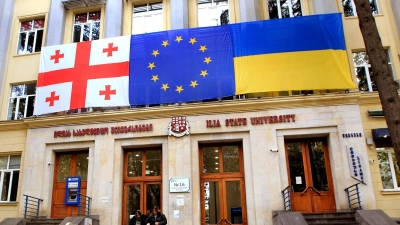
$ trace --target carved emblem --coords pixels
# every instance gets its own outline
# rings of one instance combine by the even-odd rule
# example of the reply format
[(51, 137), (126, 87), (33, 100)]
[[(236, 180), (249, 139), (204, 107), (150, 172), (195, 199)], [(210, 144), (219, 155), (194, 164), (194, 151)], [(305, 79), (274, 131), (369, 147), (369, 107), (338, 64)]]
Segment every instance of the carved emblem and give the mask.
[(189, 125), (186, 120), (186, 117), (173, 117), (172, 120), (173, 121), (169, 123), (168, 128), (169, 134), (170, 136), (181, 137), (185, 135), (189, 135)]

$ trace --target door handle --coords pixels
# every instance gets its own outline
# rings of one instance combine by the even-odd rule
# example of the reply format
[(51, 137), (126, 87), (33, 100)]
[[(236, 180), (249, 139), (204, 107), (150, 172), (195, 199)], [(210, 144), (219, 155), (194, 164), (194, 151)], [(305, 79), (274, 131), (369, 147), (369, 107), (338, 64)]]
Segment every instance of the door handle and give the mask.
[(309, 186), (307, 186), (301, 194), (300, 196), (303, 196), (306, 192), (308, 189), (309, 188), (311, 187)]
[(312, 186), (310, 186), (318, 195), (322, 195), (321, 194), (317, 189)]

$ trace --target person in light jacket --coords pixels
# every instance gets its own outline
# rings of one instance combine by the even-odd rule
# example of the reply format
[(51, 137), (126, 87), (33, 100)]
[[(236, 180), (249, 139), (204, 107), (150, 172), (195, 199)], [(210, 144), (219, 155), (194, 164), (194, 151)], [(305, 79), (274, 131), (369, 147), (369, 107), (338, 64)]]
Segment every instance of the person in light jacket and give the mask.
[(146, 221), (145, 221), (147, 225), (166, 225), (167, 223), (167, 219), (164, 214), (160, 212), (159, 206), (154, 206), (153, 208), (153, 212), (147, 217)]

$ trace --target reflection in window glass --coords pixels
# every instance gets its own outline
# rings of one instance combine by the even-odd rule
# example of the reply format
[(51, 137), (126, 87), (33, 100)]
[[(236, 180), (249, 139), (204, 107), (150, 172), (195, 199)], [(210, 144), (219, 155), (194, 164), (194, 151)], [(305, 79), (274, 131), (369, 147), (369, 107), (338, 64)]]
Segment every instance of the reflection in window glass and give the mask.
[(218, 147), (205, 147), (207, 148), (203, 148), (203, 172), (206, 173), (219, 173), (219, 152)]
[(146, 151), (146, 176), (161, 176), (161, 151), (155, 150), (157, 151)]
[(79, 42), (95, 40), (98, 40), (100, 36), (100, 25), (101, 13), (100, 11), (96, 11), (94, 12), (90, 12), (78, 14), (75, 15), (75, 23), (73, 29), (73, 41), (74, 43)]
[(134, 213), (136, 210), (140, 210), (140, 202), (141, 192), (141, 188), (139, 184), (134, 184), (136, 185), (128, 185), (127, 188), (127, 197), (126, 202), (127, 206), (125, 207), (126, 211), (126, 221), (130, 221), (130, 215), (134, 215)]
[(161, 2), (159, 3), (155, 3), (143, 5), (135, 5), (134, 7), (133, 14), (132, 33), (135, 34), (149, 33), (163, 30), (163, 6)]
[(210, 181), (212, 182), (204, 182), (204, 196), (205, 218), (206, 224), (217, 224), (220, 220), (220, 204), (219, 195), (220, 197), (219, 188), (219, 182), (214, 182)]
[[(288, 143), (287, 146), (288, 159), (290, 176), (291, 186), (293, 192), (302, 192), (306, 187), (304, 168), (301, 143)], [(297, 181), (301, 181), (302, 182), (297, 182)]]
[(146, 214), (149, 215), (152, 211), (152, 210), (156, 205), (158, 206), (162, 205), (160, 203), (161, 197), (160, 184), (147, 184), (146, 187)]
[(323, 143), (321, 142), (309, 142), (309, 147), (310, 165), (312, 172), (313, 187), (319, 191), (329, 191), (327, 175), (326, 168), (324, 152)]
[(127, 176), (130, 177), (138, 177), (142, 176), (142, 152), (140, 151), (136, 151), (132, 152), (129, 152), (128, 155), (128, 161)]
[(44, 24), (45, 19), (35, 19), (37, 20), (33, 20), (22, 22), (21, 23), (19, 36), (18, 47), (18, 54), (23, 54), (36, 52), (40, 52), (41, 50), (43, 34)]
[(230, 23), (229, 18), (229, 7), (228, 0), (198, 0), (198, 27), (202, 27), (213, 26), (229, 24)]
[(8, 197), (10, 183), (11, 177), (11, 172), (3, 172), (2, 175), (3, 175), (2, 178), (3, 179), (1, 185), (1, 192), (0, 201), (7, 201)]
[(8, 111), (7, 120), (13, 120), (22, 119), (27, 117), (31, 117), (33, 114), (34, 108), (34, 104), (36, 88), (36, 84), (34, 82), (33, 84), (29, 84), (15, 85), (11, 87), (11, 91)]
[(222, 147), (223, 159), (223, 172), (240, 172), (239, 155), (239, 151), (238, 146), (224, 146)]
[(9, 157), (7, 156), (0, 156), (0, 169), (7, 169), (8, 165), (8, 163)]
[(19, 155), (12, 155), (10, 156), (0, 156), (0, 202), (15, 202), (17, 198), (18, 185), (19, 177), (21, 156)]
[(59, 159), (58, 174), (58, 182), (65, 182), (67, 177), (70, 176), (70, 171), (71, 159), (71, 155), (61, 155)]
[(386, 150), (380, 150), (377, 152), (381, 178), (383, 189), (400, 189), (400, 171), (397, 165), (396, 157), (394, 152), (391, 148)]
[[(356, 10), (354, 2), (354, 0), (342, 0), (343, 9), (345, 17), (348, 17), (357, 16)], [(377, 0), (369, 0), (371, 10), (373, 14), (379, 14)]]
[(269, 13), (269, 18), (272, 19), (285, 18), (302, 16), (302, 11), (301, 0), (267, 0)]
[(76, 175), (80, 177), (81, 177), (81, 181), (87, 181), (88, 169), (89, 154), (87, 153), (85, 154), (77, 154), (76, 171)]
[[(226, 181), (225, 185), (226, 187), (226, 205), (229, 210), (227, 211), (228, 215), (228, 220), (233, 224), (242, 224), (242, 211), (241, 192), (240, 181)], [(238, 196), (233, 198), (231, 196)]]

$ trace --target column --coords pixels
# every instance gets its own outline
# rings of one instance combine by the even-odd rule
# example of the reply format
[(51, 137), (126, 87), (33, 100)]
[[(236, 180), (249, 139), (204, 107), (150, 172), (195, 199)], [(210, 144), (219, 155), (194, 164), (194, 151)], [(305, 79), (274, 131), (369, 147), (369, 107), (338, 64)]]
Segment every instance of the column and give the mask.
[(61, 1), (62, 0), (52, 0), (51, 2), (49, 14), (47, 21), (48, 24), (46, 42), (46, 46), (59, 45), (63, 43), (63, 39), (65, 26), (66, 14), (66, 10), (63, 5)]
[[(8, 47), (9, 45), (10, 31), (12, 23), (12, 18), (14, 11), (14, 0), (4, 0), (0, 1), (0, 12), (2, 12), (0, 15), (0, 19), (1, 23), (0, 28), (0, 33), (2, 34), (0, 37), (0, 82), (3, 83), (4, 76), (5, 70), (5, 64), (7, 59)], [(0, 84), (0, 94), (2, 90), (2, 87)]]
[(170, 3), (170, 7), (171, 29), (179, 29), (188, 28), (188, 5), (187, 0), (171, 0)]
[(239, 0), (240, 16), (241, 21), (239, 22), (246, 22), (255, 21), (260, 19), (259, 11), (258, 2), (257, 0)]
[(120, 1), (112, 0), (107, 0), (106, 6), (105, 9), (105, 27), (104, 38), (108, 38), (122, 36), (123, 15), (123, 1), (119, 0)]
[(397, 27), (398, 34), (400, 35), (400, 6), (398, 0), (391, 0), (391, 4), (393, 12), (393, 13)]
[(336, 6), (336, 0), (313, 0), (314, 12), (314, 14), (321, 14), (334, 13), (339, 12), (339, 10)]

